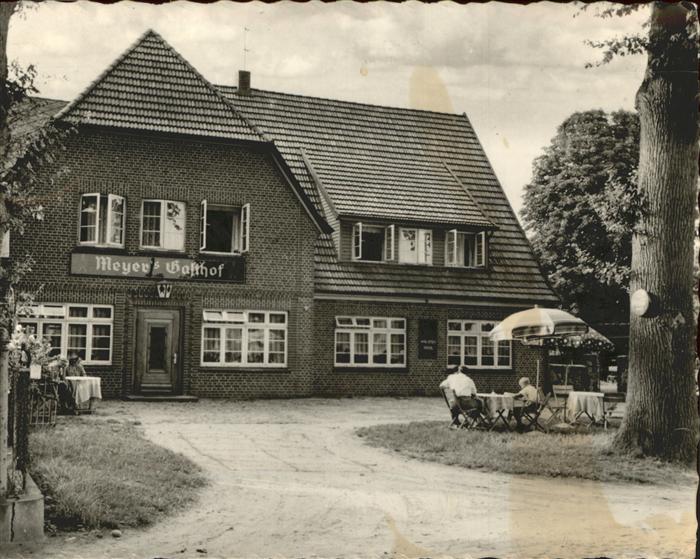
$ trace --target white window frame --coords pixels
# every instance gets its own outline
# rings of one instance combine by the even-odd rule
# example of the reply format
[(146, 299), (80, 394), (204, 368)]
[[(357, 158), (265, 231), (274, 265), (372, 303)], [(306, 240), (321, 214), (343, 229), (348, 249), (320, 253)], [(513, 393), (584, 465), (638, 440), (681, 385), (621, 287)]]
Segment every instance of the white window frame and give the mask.
[[(19, 316), (18, 321), (20, 326), (31, 323), (36, 325), (37, 331), (37, 336), (43, 336), (43, 324), (61, 324), (61, 346), (58, 354), (66, 358), (68, 350), (69, 325), (86, 325), (86, 336), (85, 359), (81, 362), (86, 365), (111, 365), (113, 357), (114, 331), (114, 307), (110, 305), (73, 303), (58, 304), (52, 303), (33, 305), (24, 313)], [(109, 360), (91, 360), (93, 346), (94, 326), (110, 326)], [(69, 307), (77, 307), (87, 309), (87, 317), (69, 317)], [(94, 317), (95, 309), (110, 309), (110, 318)]]
[[(179, 252), (185, 252), (187, 211), (185, 202), (181, 201), (165, 199), (150, 199), (143, 199), (141, 204), (139, 238), (139, 245), (140, 249)], [(156, 202), (160, 204), (160, 245), (147, 245), (143, 243), (144, 223), (144, 212), (145, 204)], [(167, 204), (178, 204), (182, 209), (182, 223), (183, 229), (181, 235), (181, 243), (179, 248), (169, 247), (165, 246), (165, 241), (166, 235), (165, 226), (167, 218)]]
[(2, 234), (2, 239), (0, 245), (0, 258), (6, 258), (10, 257), (10, 241), (11, 243), (10, 235), (10, 231), (8, 230)]
[(390, 225), (385, 227), (385, 236), (384, 259), (387, 261), (392, 261), (396, 260), (395, 227), (394, 223)]
[[(477, 268), (485, 268), (487, 259), (487, 240), (485, 231), (472, 233), (459, 231), (455, 229), (447, 231), (445, 247), (446, 252), (445, 259), (446, 266), (451, 267), (476, 269)], [(475, 248), (474, 263), (460, 263), (460, 243), (462, 247), (461, 253), (463, 256), (464, 245), (467, 241), (467, 237), (474, 237)]]
[[(287, 311), (237, 310), (205, 309), (202, 314), (202, 323), (200, 341), (200, 366), (204, 367), (236, 369), (255, 369), (262, 368), (279, 369), (287, 368), (289, 345), (289, 315)], [(226, 329), (241, 328), (241, 363), (225, 362), (225, 353)], [(263, 362), (254, 362), (248, 363), (248, 330), (263, 330), (264, 334), (263, 343)], [(204, 360), (205, 347), (204, 336), (206, 329), (219, 329), (219, 359), (215, 362)], [(284, 331), (284, 359), (282, 363), (275, 362), (269, 363), (270, 347), (270, 334), (271, 330)], [(250, 314), (264, 314), (264, 322), (250, 322)], [(276, 322), (271, 322), (271, 315), (285, 315), (284, 323)]]
[[(406, 318), (400, 317), (336, 316), (336, 325), (333, 350), (334, 356), (334, 366), (340, 368), (405, 368), (407, 352)], [(355, 336), (358, 332), (367, 334), (368, 358), (366, 363), (355, 363)], [(350, 334), (350, 363), (338, 362), (337, 355), (338, 334), (346, 334)], [(386, 363), (375, 363), (373, 351), (374, 339), (375, 334), (385, 334), (387, 350), (386, 357)], [(392, 363), (393, 356), (391, 338), (394, 334), (403, 336), (403, 344), (402, 361), (398, 363)], [(400, 321), (404, 324), (402, 328), (392, 327), (392, 321)], [(386, 321), (387, 327), (378, 327), (374, 324), (378, 321)]]
[(353, 225), (352, 240), (352, 256), (353, 260), (360, 261), (362, 260), (362, 246), (363, 226), (363, 222), (357, 222)]
[[(434, 239), (433, 231), (429, 229), (409, 227), (401, 227), (399, 235), (399, 248), (398, 253), (399, 259), (399, 263), (413, 265), (433, 265)], [(416, 249), (415, 247), (416, 262), (403, 259), (401, 247), (402, 245), (404, 232), (412, 232), (415, 234)], [(429, 254), (426, 248), (427, 236), (430, 240), (430, 249)]]
[(249, 252), (250, 236), (250, 204), (244, 204), (241, 209), (239, 221), (240, 231), (239, 236), (240, 252), (245, 253)]
[[(238, 210), (238, 218), (237, 229), (234, 233), (238, 236), (232, 240), (232, 252), (225, 252), (209, 250), (205, 249), (207, 242), (207, 213), (210, 205), (206, 199), (203, 199), (200, 204), (200, 253), (215, 255), (233, 255), (237, 254), (248, 253), (250, 249), (250, 228), (251, 204), (247, 203), (239, 207), (234, 205), (220, 204), (210, 204), (216, 208), (226, 208), (234, 211)], [(238, 243), (233, 242), (234, 240)]]
[[(123, 248), (125, 239), (127, 206), (125, 197), (114, 194), (93, 193), (81, 193), (79, 201), (78, 238), (79, 245), (95, 246), (116, 247)], [(81, 241), (82, 223), (83, 212), (82, 205), (83, 197), (97, 197), (97, 202), (95, 216), (95, 241)], [(112, 232), (112, 200), (121, 200), (123, 209), (121, 223), (121, 242), (111, 242)], [(100, 215), (100, 207), (103, 197), (107, 197), (107, 214), (105, 218), (107, 221), (105, 232), (105, 241), (100, 243), (100, 232), (101, 228)]]
[[(503, 342), (489, 341), (493, 351), (494, 365), (482, 365), (484, 339), (488, 337), (488, 332), (482, 332), (482, 324), (489, 324), (498, 325), (499, 321), (481, 320), (457, 319), (447, 319), (446, 352), (446, 359), (448, 367), (456, 364), (449, 362), (449, 338), (455, 336), (460, 336), (460, 366), (465, 365), (464, 359), (465, 337), (477, 337), (477, 364), (466, 364), (467, 367), (482, 369), (487, 369), (510, 370), (513, 368), (513, 358), (512, 343), (509, 339), (507, 342), (509, 351), (509, 361), (508, 365), (498, 365), (498, 345)], [(460, 323), (460, 330), (450, 330), (450, 323)], [(475, 329), (467, 331), (464, 326), (467, 324), (473, 324)]]

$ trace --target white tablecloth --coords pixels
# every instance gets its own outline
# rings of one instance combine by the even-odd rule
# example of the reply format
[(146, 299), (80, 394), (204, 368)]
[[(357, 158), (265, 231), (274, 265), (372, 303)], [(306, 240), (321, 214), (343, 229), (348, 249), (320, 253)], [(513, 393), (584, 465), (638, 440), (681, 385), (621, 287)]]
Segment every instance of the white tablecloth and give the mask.
[(88, 376), (67, 376), (66, 380), (70, 382), (76, 404), (79, 406), (93, 399), (101, 399), (101, 381), (100, 377)]
[[(481, 393), (477, 393), (477, 397), (484, 401), (487, 413), (490, 417), (494, 418), (498, 417), (498, 411), (501, 410), (505, 412), (512, 411), (514, 407), (514, 400), (513, 395), (509, 394)], [(507, 413), (502, 414), (507, 418)]]
[(572, 420), (581, 412), (585, 412), (597, 421), (601, 421), (604, 416), (603, 400), (604, 394), (597, 392), (583, 392), (573, 391), (569, 393), (567, 403), (567, 415)]

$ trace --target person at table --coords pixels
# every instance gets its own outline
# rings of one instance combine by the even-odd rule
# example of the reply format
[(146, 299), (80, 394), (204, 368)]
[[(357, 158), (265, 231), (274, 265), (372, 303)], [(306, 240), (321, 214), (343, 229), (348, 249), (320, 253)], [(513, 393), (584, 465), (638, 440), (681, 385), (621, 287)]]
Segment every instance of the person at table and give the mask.
[(74, 351), (69, 353), (68, 360), (68, 364), (65, 370), (65, 376), (87, 376), (81, 360), (78, 353)]
[(456, 400), (451, 407), (452, 421), (452, 426), (458, 426), (460, 423), (458, 417), (462, 411), (469, 413), (471, 411), (479, 412), (481, 409), (481, 403), (476, 397), (477, 391), (475, 383), (468, 375), (468, 368), (464, 366), (460, 368), (454, 366), (447, 369), (448, 375), (439, 386), (441, 390), (453, 390)]
[(519, 381), (519, 385), (521, 389), (518, 393), (513, 396), (514, 400), (522, 400), (523, 405), (521, 406), (514, 407), (513, 414), (516, 420), (518, 428), (522, 428), (522, 417), (525, 412), (529, 413), (533, 413), (537, 410), (538, 402), (538, 392), (536, 388), (532, 386), (528, 377), (522, 377)]

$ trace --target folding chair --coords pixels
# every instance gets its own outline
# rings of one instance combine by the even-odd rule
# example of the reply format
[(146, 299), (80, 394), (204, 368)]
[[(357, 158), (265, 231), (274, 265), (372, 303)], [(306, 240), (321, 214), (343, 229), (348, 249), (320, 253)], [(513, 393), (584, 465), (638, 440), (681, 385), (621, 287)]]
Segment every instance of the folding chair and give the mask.
[[(459, 429), (474, 429), (482, 427), (487, 428), (491, 426), (489, 419), (484, 413), (485, 407), (483, 401), (479, 400), (481, 403), (481, 410), (473, 409), (464, 410), (461, 406), (458, 399), (452, 390), (449, 389), (444, 389), (442, 393), (446, 403), (451, 412), (453, 405), (450, 400), (454, 401), (454, 405), (458, 408), (459, 412), (457, 418), (461, 415), (463, 419), (459, 424)], [(447, 395), (448, 390), (451, 394), (451, 398)], [(451, 420), (450, 427), (453, 423)]]
[(551, 415), (547, 420), (547, 425), (555, 424), (555, 422), (562, 423), (566, 421), (566, 399), (568, 395), (573, 389), (573, 385), (552, 385), (552, 396), (548, 402), (548, 409)]
[(619, 405), (625, 403), (625, 394), (615, 393), (611, 394), (607, 393), (603, 395), (603, 410), (604, 414), (603, 421), (604, 430), (608, 428), (610, 421), (613, 417), (617, 416), (621, 419), (623, 413), (618, 413), (623, 406)]
[(548, 402), (552, 395), (549, 394), (543, 397), (541, 390), (538, 390), (539, 399), (540, 401), (534, 411), (527, 411), (527, 408), (524, 408), (521, 419), (521, 422), (526, 419), (529, 427), (535, 427), (536, 430), (543, 432), (547, 432), (547, 426), (542, 426), (539, 422), (539, 417), (543, 410), (547, 408)]

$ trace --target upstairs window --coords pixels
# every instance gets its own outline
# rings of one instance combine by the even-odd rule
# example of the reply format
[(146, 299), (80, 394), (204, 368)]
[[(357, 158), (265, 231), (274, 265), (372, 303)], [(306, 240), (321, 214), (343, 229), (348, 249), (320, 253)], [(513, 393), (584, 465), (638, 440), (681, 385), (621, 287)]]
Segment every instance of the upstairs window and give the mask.
[(80, 212), (79, 243), (88, 245), (124, 247), (124, 233), (126, 212), (125, 201), (123, 197), (111, 194), (88, 193), (81, 195)]
[(391, 261), (395, 259), (395, 225), (385, 226), (370, 225), (360, 222), (356, 222), (353, 227), (352, 240), (352, 256), (353, 260), (364, 261), (372, 261), (376, 262)]
[(446, 243), (446, 266), (458, 267), (481, 268), (486, 266), (486, 232), (472, 233), (461, 232), (454, 229), (447, 232)]
[(210, 204), (204, 199), (201, 204), (201, 211), (200, 250), (206, 252), (229, 254), (236, 253), (244, 253), (249, 251), (250, 235), (250, 203), (239, 208)]
[(399, 262), (411, 264), (421, 264), (432, 265), (433, 242), (432, 231), (425, 229), (401, 228), (399, 238)]
[(142, 205), (141, 234), (141, 248), (161, 249), (183, 251), (184, 249), (186, 216), (185, 203), (167, 200), (143, 200)]

